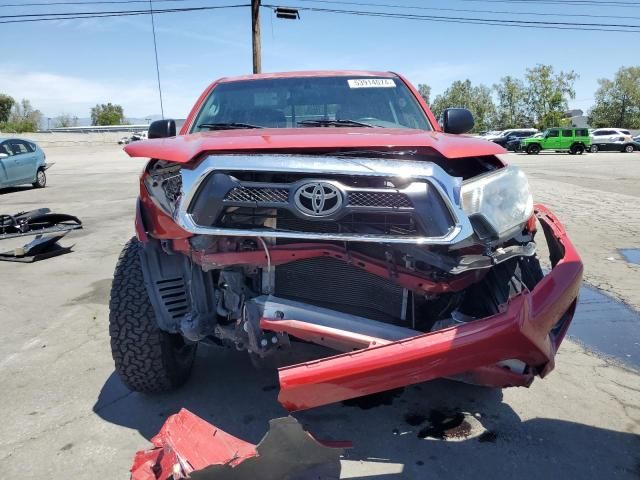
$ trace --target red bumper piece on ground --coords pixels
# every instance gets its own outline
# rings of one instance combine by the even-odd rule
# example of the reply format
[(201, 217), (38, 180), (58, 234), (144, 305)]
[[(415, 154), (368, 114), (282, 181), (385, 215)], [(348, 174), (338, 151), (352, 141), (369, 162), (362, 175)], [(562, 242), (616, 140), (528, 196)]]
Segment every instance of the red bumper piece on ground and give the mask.
[(309, 478), (338, 479), (340, 470), (340, 458), (345, 448), (351, 448), (350, 443), (340, 442), (322, 444), (309, 435), (294, 418), (288, 417), (271, 420), (269, 431), (257, 446), (239, 439), (208, 423), (187, 410), (183, 408), (179, 413), (172, 416), (167, 420), (160, 431), (152, 440), (154, 449), (136, 452), (131, 472), (131, 480), (177, 480), (187, 478), (198, 480), (280, 480), (286, 478)]
[(178, 414), (170, 416), (158, 434), (153, 437), (151, 441), (155, 449), (137, 452), (131, 470), (133, 480), (154, 480), (170, 478), (187, 478), (190, 473), (212, 465), (227, 465), (234, 466), (248, 458), (256, 456), (257, 452), (254, 445), (232, 436), (203, 420), (187, 410), (183, 408)]
[[(443, 377), (461, 376), (471, 380), (480, 380), (484, 384), (499, 386), (528, 385), (535, 374), (544, 376), (553, 368), (555, 354), (573, 316), (582, 278), (583, 265), (575, 249), (557, 218), (544, 206), (536, 205), (536, 215), (543, 228), (551, 254), (553, 268), (532, 291), (513, 298), (501, 313), (455, 327), (353, 352), (279, 369), (280, 387), (279, 402), (290, 411), (301, 410)], [(530, 372), (519, 374), (496, 366), (500, 361), (518, 359), (528, 366)]]

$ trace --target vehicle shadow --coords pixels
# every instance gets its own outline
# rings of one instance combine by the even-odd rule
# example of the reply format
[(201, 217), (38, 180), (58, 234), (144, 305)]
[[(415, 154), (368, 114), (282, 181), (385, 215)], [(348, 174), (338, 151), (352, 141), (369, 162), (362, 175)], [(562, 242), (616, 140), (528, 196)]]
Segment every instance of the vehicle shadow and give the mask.
[[(402, 478), (491, 478), (495, 479), (638, 478), (640, 474), (640, 436), (603, 429), (561, 420), (541, 418), (522, 421), (516, 412), (506, 403), (500, 390), (472, 386), (445, 380), (437, 380), (361, 401), (330, 405), (294, 414), (307, 430), (322, 440), (351, 440), (355, 447), (346, 452), (343, 462), (343, 473), (349, 478), (397, 479)], [(150, 396), (129, 392), (114, 372), (107, 379), (94, 406), (94, 412), (106, 421), (139, 431), (147, 440), (156, 434), (167, 418), (184, 407), (234, 436), (256, 444), (268, 430), (268, 420), (288, 415), (277, 402), (278, 384), (275, 369), (255, 369), (246, 353), (211, 347), (200, 348), (193, 375), (183, 388), (168, 394)], [(474, 433), (461, 430), (460, 438), (445, 441), (423, 436), (435, 411), (436, 416), (451, 417), (463, 412), (472, 421)]]
[(32, 190), (35, 188), (30, 185), (27, 185), (23, 186), (18, 186), (14, 187), (0, 188), (0, 195), (8, 194), (13, 193), (20, 192), (28, 190)]

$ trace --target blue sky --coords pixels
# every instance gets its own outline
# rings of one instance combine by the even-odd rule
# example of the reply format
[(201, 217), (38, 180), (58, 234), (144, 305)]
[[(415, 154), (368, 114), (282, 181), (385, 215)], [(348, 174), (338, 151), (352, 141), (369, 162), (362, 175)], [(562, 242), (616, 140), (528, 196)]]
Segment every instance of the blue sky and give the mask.
[[(598, 78), (611, 77), (618, 68), (638, 62), (639, 33), (563, 31), (453, 24), (321, 13), (302, 11), (300, 21), (279, 20), (266, 8), (262, 8), (263, 71), (322, 69), (358, 69), (391, 70), (403, 73), (415, 84), (428, 83), (436, 94), (442, 92), (453, 80), (469, 78), (474, 83), (492, 84), (505, 75), (522, 77), (527, 67), (540, 63), (549, 63), (559, 70), (574, 70), (580, 75), (571, 107), (586, 109), (591, 105)], [(64, 113), (86, 118), (92, 105), (109, 101), (123, 105), (127, 116), (142, 117), (159, 112), (150, 21), (148, 16), (129, 17), (0, 25), (0, 91), (18, 98), (27, 98), (48, 117)], [(156, 15), (160, 65), (164, 94), (166, 117), (183, 118), (205, 86), (218, 77), (251, 73), (250, 13), (248, 8)], [(535, 20), (547, 20), (637, 24), (638, 8), (609, 7), (603, 8), (536, 4), (532, 1), (529, 5), (461, 0), (438, 1), (434, 0), (351, 0), (358, 2), (449, 8), (510, 11)], [(139, 9), (145, 4), (119, 5), (0, 8), (0, 16), (44, 12)], [(246, 3), (242, 0), (188, 0), (177, 3), (158, 3), (156, 8)], [(297, 0), (288, 0), (283, 4), (354, 9), (358, 7)], [(635, 15), (636, 19), (614, 18), (573, 18), (572, 13)], [(463, 16), (461, 12), (403, 10), (408, 13)], [(468, 17), (515, 18), (497, 14), (467, 13)], [(527, 17), (526, 12), (559, 13), (558, 17)], [(371, 10), (391, 10), (383, 7), (359, 7)], [(0, 4), (26, 2), (1, 0)]]

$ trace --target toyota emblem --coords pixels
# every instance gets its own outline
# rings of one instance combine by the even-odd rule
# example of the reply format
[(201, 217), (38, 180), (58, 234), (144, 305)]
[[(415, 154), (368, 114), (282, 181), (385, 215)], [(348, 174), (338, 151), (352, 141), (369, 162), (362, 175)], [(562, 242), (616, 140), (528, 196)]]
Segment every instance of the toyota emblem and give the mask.
[(343, 201), (343, 197), (340, 189), (328, 182), (313, 182), (304, 184), (297, 189), (294, 195), (295, 205), (300, 212), (306, 215), (319, 217), (331, 215), (341, 208)]

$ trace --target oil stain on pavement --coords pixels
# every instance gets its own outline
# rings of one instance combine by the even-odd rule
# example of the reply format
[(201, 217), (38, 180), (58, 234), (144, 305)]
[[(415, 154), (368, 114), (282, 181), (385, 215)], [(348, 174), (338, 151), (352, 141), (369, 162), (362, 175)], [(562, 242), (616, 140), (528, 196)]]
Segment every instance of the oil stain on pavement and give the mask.
[(465, 414), (461, 412), (451, 412), (436, 410), (432, 410), (427, 418), (428, 424), (418, 432), (418, 438), (451, 439), (460, 439), (468, 437), (471, 433), (471, 425), (466, 421)]

